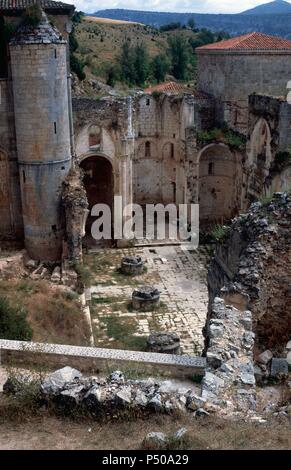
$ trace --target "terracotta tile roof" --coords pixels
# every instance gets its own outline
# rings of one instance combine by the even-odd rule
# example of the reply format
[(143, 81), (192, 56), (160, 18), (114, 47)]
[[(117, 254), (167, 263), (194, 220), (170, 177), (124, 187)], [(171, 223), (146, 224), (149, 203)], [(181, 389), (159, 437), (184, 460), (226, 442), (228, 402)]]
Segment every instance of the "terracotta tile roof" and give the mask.
[[(0, 0), (0, 11), (13, 11), (20, 10), (20, 11), (24, 10), (29, 6), (37, 2), (34, 0)], [(57, 2), (50, 0), (38, 0), (43, 9), (48, 10), (73, 10), (75, 6), (61, 2)]]
[(175, 95), (183, 93), (186, 93), (191, 95), (195, 97), (196, 99), (201, 100), (207, 100), (211, 99), (210, 95), (207, 94), (203, 92), (194, 90), (194, 89), (185, 85), (174, 82), (165, 82), (148, 88), (143, 91), (148, 94), (152, 94), (153, 92), (157, 92), (164, 93), (170, 95)]
[(144, 90), (144, 92), (150, 94), (154, 92), (159, 92), (167, 94), (173, 94), (171, 95), (179, 94), (185, 92), (191, 93), (192, 92), (191, 88), (186, 87), (188, 86), (171, 81), (167, 82), (164, 82), (148, 88)]
[(267, 35), (260, 33), (254, 32), (252, 33), (211, 44), (203, 46), (197, 48), (196, 51), (221, 50), (291, 50), (291, 40), (288, 40), (273, 36)]

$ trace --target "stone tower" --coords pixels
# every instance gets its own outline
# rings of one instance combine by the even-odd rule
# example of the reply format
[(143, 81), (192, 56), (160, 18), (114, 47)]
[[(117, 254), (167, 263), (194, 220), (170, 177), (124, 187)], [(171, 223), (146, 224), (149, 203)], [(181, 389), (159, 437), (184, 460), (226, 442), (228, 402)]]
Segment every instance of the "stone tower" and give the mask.
[(46, 16), (43, 12), (41, 21), (35, 26), (25, 24), (20, 26), (15, 36), (10, 42), (11, 70), (14, 100), (16, 137), (21, 190), (21, 194), (24, 228), (25, 246), (30, 256), (34, 259), (45, 261), (60, 261), (62, 253), (62, 242), (64, 230), (64, 218), (61, 208), (61, 186), (71, 167), (72, 154), (70, 134), (70, 122), (67, 55), (67, 44), (60, 34), (49, 22)]

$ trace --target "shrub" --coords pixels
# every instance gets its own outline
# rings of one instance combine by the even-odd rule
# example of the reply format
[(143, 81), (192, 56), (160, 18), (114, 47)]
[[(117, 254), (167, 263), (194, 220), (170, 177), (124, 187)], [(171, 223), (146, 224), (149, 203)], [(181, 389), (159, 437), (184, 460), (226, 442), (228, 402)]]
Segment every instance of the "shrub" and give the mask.
[(71, 69), (77, 76), (81, 81), (85, 79), (86, 77), (86, 75), (83, 69), (84, 69), (84, 64), (75, 54), (71, 53), (70, 56), (70, 65)]
[(37, 26), (40, 22), (42, 18), (42, 12), (41, 8), (39, 4), (34, 4), (28, 7), (27, 7), (24, 13), (24, 20), (27, 25), (33, 26)]
[(33, 333), (31, 328), (27, 320), (27, 312), (25, 309), (18, 306), (14, 306), (4, 297), (0, 297), (0, 337), (4, 339), (12, 340), (31, 341)]
[(220, 241), (224, 239), (227, 234), (229, 230), (229, 227), (222, 225), (216, 225), (213, 229), (211, 233), (211, 236), (214, 241)]

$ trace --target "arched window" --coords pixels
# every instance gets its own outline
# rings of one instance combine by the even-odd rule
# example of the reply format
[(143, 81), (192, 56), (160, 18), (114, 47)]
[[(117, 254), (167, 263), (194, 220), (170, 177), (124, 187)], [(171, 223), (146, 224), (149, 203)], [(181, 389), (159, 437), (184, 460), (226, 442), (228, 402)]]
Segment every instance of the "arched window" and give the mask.
[(150, 157), (151, 155), (151, 145), (149, 141), (148, 140), (145, 144), (145, 157)]
[(214, 164), (215, 163), (211, 162), (208, 164), (208, 175), (213, 175), (214, 173)]

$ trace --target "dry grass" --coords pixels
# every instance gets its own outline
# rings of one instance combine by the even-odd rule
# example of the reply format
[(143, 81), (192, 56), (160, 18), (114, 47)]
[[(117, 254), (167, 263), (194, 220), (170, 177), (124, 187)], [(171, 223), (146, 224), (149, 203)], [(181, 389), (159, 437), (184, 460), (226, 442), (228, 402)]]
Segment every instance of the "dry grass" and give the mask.
[(85, 16), (84, 19), (85, 20), (89, 22), (99, 23), (102, 24), (129, 24), (127, 25), (134, 24), (142, 24), (140, 23), (135, 22), (120, 20), (116, 20), (114, 19), (97, 17)]
[(75, 298), (71, 296), (59, 287), (49, 285), (46, 281), (18, 280), (11, 280), (9, 281), (0, 281), (0, 296), (4, 296), (8, 298), (12, 304), (16, 304), (25, 307), (28, 312), (28, 320), (33, 330), (33, 341), (64, 344), (85, 345), (89, 345), (89, 329), (79, 303)]
[(57, 418), (44, 411), (35, 416), (28, 415), (16, 420), (3, 417), (3, 411), (0, 398), (0, 409), (2, 418), (0, 422), (0, 449), (69, 449), (133, 450), (142, 448), (142, 441), (148, 432), (159, 431), (171, 434), (180, 427), (186, 427), (189, 431), (188, 443), (185, 450), (248, 449), (291, 449), (291, 441), (290, 424), (286, 422), (273, 421), (263, 425), (223, 420), (216, 417), (204, 418), (194, 418), (189, 415), (175, 417), (156, 415), (151, 416), (146, 419), (128, 420), (115, 420), (98, 422), (87, 419), (76, 421), (66, 418)]

